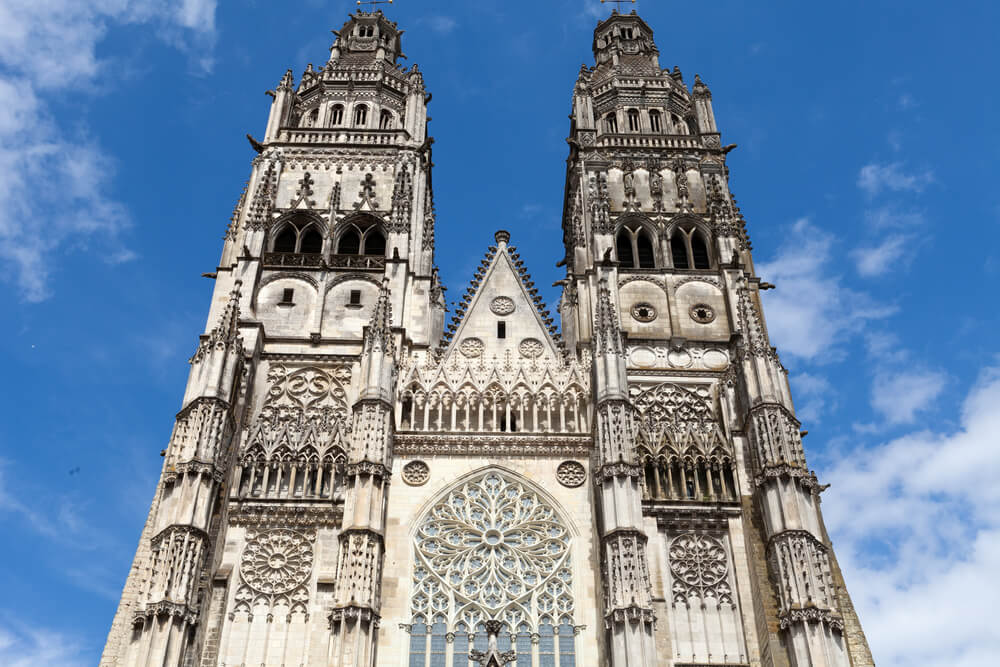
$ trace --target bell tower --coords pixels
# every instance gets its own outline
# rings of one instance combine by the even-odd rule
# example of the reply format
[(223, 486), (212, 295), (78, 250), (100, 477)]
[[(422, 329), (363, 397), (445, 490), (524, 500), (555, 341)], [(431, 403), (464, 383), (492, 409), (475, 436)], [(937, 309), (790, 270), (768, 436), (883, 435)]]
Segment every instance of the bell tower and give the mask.
[(322, 67), (307, 66), (297, 82), (289, 69), (269, 92), (271, 107), (261, 139), (247, 135), (255, 152), (250, 177), (227, 228), (206, 330), (191, 361), (191, 377), (164, 459), (163, 471), (101, 662), (105, 665), (374, 665), (380, 619), (386, 506), (393, 453), (395, 386), (399, 355), (425, 356), (442, 337), (445, 303), (434, 262), (434, 215), (426, 90), (420, 68), (400, 66), (402, 31), (380, 12), (356, 12), (342, 26)]
[(722, 146), (708, 86), (697, 74), (689, 88), (679, 68), (661, 69), (652, 29), (635, 13), (613, 14), (594, 29), (594, 66), (582, 65), (573, 92), (563, 222), (566, 274), (560, 308), (563, 336), (575, 356), (591, 359), (595, 420), (593, 462), (604, 593), (602, 615), (612, 665), (873, 665), (819, 512), (821, 485), (806, 465), (800, 424), (795, 416), (785, 368), (769, 342), (759, 293), (771, 287), (755, 274), (746, 224), (729, 190), (727, 156), (734, 146)]

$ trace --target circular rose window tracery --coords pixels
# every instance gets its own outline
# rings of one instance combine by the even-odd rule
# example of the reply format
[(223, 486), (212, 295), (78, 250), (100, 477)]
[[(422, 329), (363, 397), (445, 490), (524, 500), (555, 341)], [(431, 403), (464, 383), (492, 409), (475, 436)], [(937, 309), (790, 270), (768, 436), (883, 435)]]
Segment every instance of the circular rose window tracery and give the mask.
[(544, 351), (544, 347), (541, 341), (534, 338), (525, 338), (519, 344), (519, 353), (526, 358), (533, 359), (542, 355)]
[(275, 529), (259, 533), (250, 540), (243, 553), (240, 569), (244, 582), (256, 591), (266, 594), (279, 594), (287, 592), (304, 583), (310, 575), (313, 559), (312, 543), (303, 535), (295, 531), (284, 529)]
[(535, 492), (522, 483), (492, 470), (463, 483), (451, 491), (432, 508), (417, 529), (415, 548), (414, 593), (411, 603), (414, 622), (424, 622), (440, 613), (473, 627), (479, 622), (492, 619), (502, 620), (514, 627), (523, 622), (535, 628), (541, 614), (552, 622), (571, 621), (573, 608), (569, 554), (569, 534), (550, 505)]
[(490, 305), (490, 307), (493, 313), (503, 316), (511, 314), (515, 309), (515, 304), (512, 298), (504, 296), (500, 296), (493, 299)]

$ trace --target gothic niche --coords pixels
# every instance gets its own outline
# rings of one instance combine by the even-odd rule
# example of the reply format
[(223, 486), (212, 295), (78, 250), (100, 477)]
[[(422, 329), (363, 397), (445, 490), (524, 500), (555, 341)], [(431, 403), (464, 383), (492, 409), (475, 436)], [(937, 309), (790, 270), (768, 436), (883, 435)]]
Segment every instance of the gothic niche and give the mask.
[(709, 387), (704, 385), (684, 386), (671, 383), (664, 383), (645, 390), (634, 388), (633, 404), (639, 416), (639, 440), (638, 453), (644, 467), (644, 500), (685, 500), (715, 502), (737, 500), (734, 472), (734, 457), (731, 445), (722, 432), (716, 417), (713, 398)]
[(249, 437), (239, 459), (240, 467), (235, 487), (240, 498), (281, 499), (335, 499), (340, 497), (346, 459), (345, 436), (348, 430), (349, 411), (344, 385), (350, 381), (349, 367), (290, 367), (275, 363), (268, 370), (268, 390), (261, 411), (248, 428)]
[(415, 539), (415, 560), (411, 605), (412, 621), (409, 666), (443, 665), (434, 661), (432, 647), (450, 633), (454, 634), (454, 656), (468, 656), (472, 646), (482, 649), (488, 645), (487, 622), (501, 623), (494, 628), (499, 652), (515, 649), (520, 656), (537, 655), (536, 664), (555, 664), (555, 636), (559, 637), (560, 666), (569, 667), (575, 664), (573, 613), (574, 607), (570, 554), (570, 535), (553, 508), (536, 492), (518, 480), (498, 471), (487, 471), (457, 485), (431, 508), (418, 526)]

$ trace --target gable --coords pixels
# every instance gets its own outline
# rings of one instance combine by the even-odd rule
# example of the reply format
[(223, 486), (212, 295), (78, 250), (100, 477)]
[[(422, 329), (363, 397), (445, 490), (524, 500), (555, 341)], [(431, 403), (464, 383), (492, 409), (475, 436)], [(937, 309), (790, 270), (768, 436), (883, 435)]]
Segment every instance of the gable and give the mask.
[(498, 245), (478, 283), (474, 282), (464, 311), (445, 355), (445, 364), (453, 360), (496, 359), (523, 359), (554, 360), (562, 357), (539, 309), (540, 301), (525, 283), (526, 274), (515, 263), (521, 261), (505, 243), (505, 234), (497, 233)]

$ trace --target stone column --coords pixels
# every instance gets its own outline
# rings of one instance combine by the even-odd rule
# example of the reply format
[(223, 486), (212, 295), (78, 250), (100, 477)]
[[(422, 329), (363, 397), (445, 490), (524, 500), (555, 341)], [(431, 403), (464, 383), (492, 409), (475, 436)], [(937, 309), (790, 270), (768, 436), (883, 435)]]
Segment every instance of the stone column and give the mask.
[(127, 648), (119, 645), (119, 656), (103, 656), (102, 663), (135, 666), (179, 666), (192, 649), (201, 610), (198, 597), (198, 585), (212, 548), (209, 532), (231, 455), (230, 446), (235, 427), (231, 408), (243, 362), (243, 342), (238, 330), (240, 285), (237, 281), (217, 326), (203, 338), (190, 362), (192, 367), (185, 395), (184, 407), (178, 415), (168, 447), (154, 511), (147, 526), (139, 551), (145, 561), (133, 568), (133, 576), (146, 578), (133, 586), (138, 593), (132, 608), (133, 631)]
[(641, 484), (642, 469), (636, 458), (635, 447), (636, 425), (629, 400), (622, 335), (616, 309), (612, 301), (607, 275), (614, 279), (614, 268), (602, 265), (598, 275), (604, 274), (598, 286), (593, 341), (593, 384), (596, 397), (594, 431), (596, 454), (595, 482), (598, 520), (601, 542), (602, 578), (604, 582), (604, 616), (610, 664), (616, 667), (654, 667), (657, 663), (653, 634), (654, 618), (646, 553), (647, 537), (642, 529)]
[(737, 292), (736, 309), (743, 335), (741, 360), (743, 403), (747, 408), (745, 427), (749, 436), (754, 476), (754, 500), (762, 516), (768, 568), (777, 590), (779, 628), (785, 635), (790, 664), (797, 667), (847, 667), (851, 664), (844, 636), (844, 621), (839, 608), (837, 587), (831, 567), (832, 551), (824, 532), (819, 505), (819, 486), (814, 473), (807, 469), (799, 424), (794, 415), (786, 373), (768, 341), (754, 291), (741, 287)]
[(369, 324), (365, 330), (361, 366), (361, 389), (355, 404), (351, 454), (348, 462), (343, 527), (339, 537), (340, 545), (334, 604), (329, 617), (332, 635), (328, 665), (339, 667), (373, 667), (375, 663), (377, 634), (380, 620), (380, 593), (384, 554), (385, 519), (388, 483), (391, 472), (394, 429), (393, 412), (396, 376), (395, 343), (391, 329), (391, 305), (388, 283), (384, 282)]

